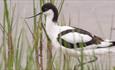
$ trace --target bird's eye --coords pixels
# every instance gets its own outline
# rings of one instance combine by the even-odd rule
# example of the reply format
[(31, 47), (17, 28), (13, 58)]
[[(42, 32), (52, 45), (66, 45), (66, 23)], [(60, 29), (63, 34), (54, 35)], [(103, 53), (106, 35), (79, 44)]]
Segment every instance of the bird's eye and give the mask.
[(42, 11), (44, 12), (48, 10), (48, 8), (46, 7), (42, 7)]
[(44, 8), (45, 12), (47, 9), (48, 8)]

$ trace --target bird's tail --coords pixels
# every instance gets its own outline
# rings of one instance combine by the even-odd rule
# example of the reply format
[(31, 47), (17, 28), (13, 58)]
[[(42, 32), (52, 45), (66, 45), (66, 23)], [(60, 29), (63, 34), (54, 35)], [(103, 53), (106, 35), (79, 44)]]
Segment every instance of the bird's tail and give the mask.
[(109, 46), (115, 46), (115, 41), (110, 41), (110, 43), (113, 43)]
[(101, 42), (98, 46), (98, 48), (103, 48), (106, 47), (104, 48), (109, 47), (115, 46), (115, 41), (105, 40)]

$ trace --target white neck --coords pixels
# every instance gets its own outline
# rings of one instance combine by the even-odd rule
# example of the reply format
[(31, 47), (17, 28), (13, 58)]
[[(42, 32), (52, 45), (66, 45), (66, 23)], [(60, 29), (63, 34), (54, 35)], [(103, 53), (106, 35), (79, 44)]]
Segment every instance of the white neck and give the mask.
[(46, 30), (50, 30), (51, 28), (51, 30), (56, 28), (57, 27), (58, 27), (57, 23), (52, 21), (52, 17), (54, 16), (47, 16), (46, 19)]
[[(55, 23), (57, 22), (53, 22), (54, 14), (55, 13), (51, 10), (49, 10), (44, 13), (46, 16), (46, 29), (47, 33), (50, 38), (51, 39), (55, 37), (56, 37), (56, 36), (59, 31), (59, 26)], [(53, 35), (53, 33), (54, 33), (54, 34)]]
[[(51, 16), (47, 16), (46, 19), (46, 29), (47, 33), (50, 38), (51, 39), (57, 36), (54, 35), (58, 35), (57, 34), (59, 30), (58, 28), (60, 27), (55, 23), (57, 22), (53, 22), (51, 18)], [(54, 34), (53, 35), (53, 33), (54, 33)]]

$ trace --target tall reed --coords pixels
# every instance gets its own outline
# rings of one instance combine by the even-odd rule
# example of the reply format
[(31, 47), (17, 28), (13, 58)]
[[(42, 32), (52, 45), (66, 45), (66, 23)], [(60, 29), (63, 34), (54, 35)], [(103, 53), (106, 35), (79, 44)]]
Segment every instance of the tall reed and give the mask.
[(6, 31), (8, 32), (4, 33), (4, 37), (6, 34), (7, 39), (8, 53), (8, 59), (6, 59), (7, 63), (6, 61), (6, 67), (9, 67), (7, 68), (11, 70), (12, 68), (13, 70), (13, 66), (14, 54), (14, 49), (12, 39), (13, 39), (12, 36), (12, 26), (13, 22), (10, 20), (14, 20), (12, 19), (11, 18), (10, 13), (8, 8), (7, 1), (8, 0), (4, 0), (4, 23), (5, 21), (4, 26), (5, 31)]
[[(3, 44), (0, 47), (0, 54), (2, 54), (2, 57), (0, 57), (1, 58), (3, 58), (2, 63), (0, 63), (0, 70), (62, 70), (83, 70), (103, 70), (103, 68), (100, 68), (97, 62), (92, 63), (90, 62), (94, 62), (93, 61), (91, 57), (89, 56), (88, 60), (92, 60), (92, 61), (86, 62), (85, 62), (87, 59), (83, 52), (84, 51), (83, 46), (83, 44), (81, 44), (81, 48), (82, 48), (80, 51), (81, 54), (80, 57), (76, 58), (72, 58), (71, 56), (67, 56), (67, 55), (60, 53), (63, 51), (61, 50), (56, 52), (60, 52), (59, 57), (57, 58), (57, 53), (55, 53), (53, 57), (52, 52), (52, 47), (53, 47), (45, 29), (45, 25), (42, 21), (44, 20), (45, 22), (46, 18), (47, 17), (42, 17), (43, 15), (38, 16), (40, 17), (33, 17), (32, 20), (33, 21), (32, 26), (30, 27), (28, 23), (26, 22), (29, 21), (24, 19), (24, 23), (25, 23), (32, 36), (32, 42), (30, 42), (27, 34), (26, 33), (25, 29), (20, 27), (19, 26), (20, 30), (19, 32), (13, 32), (14, 28), (13, 27), (14, 22), (13, 22), (15, 17), (14, 16), (16, 6), (12, 7), (14, 8), (13, 12), (10, 11), (13, 9), (10, 7), (9, 6), (9, 1), (5, 0), (3, 0), (4, 6), (4, 8), (3, 13), (4, 11), (3, 18), (3, 23), (0, 23), (1, 29), (3, 36), (2, 40)], [(64, 0), (60, 0), (59, 2), (61, 3), (56, 3), (59, 1), (57, 0), (42, 0), (36, 1), (38, 0), (33, 0), (33, 4), (32, 2), (33, 8), (33, 15), (37, 14), (39, 12), (36, 12), (37, 10), (37, 5), (39, 5), (39, 8), (43, 7), (41, 6), (47, 2), (50, 2), (57, 6), (58, 6), (59, 15), (60, 15), (64, 2)], [(26, 63), (26, 67), (25, 65), (24, 69), (21, 61), (23, 60), (22, 57), (24, 53), (27, 53), (27, 58), (23, 58), (27, 60)], [(45, 43), (46, 45), (47, 50), (46, 51), (45, 49), (46, 53), (43, 53), (44, 51), (43, 38), (44, 34), (46, 39), (44, 40), (48, 41)], [(62, 25), (66, 25), (65, 24), (66, 19), (64, 17), (64, 20), (58, 21), (62, 23)], [(71, 18), (69, 18), (69, 25), (71, 25)], [(26, 46), (27, 48), (27, 51), (25, 51), (23, 48)], [(59, 62), (56, 62), (55, 59), (58, 59), (59, 59)], [(18, 24), (16, 24), (16, 29), (18, 29)], [(44, 57), (46, 54), (47, 58), (45, 60)], [(31, 27), (34, 28), (31, 30)], [(61, 63), (62, 63), (63, 61), (63, 64), (58, 64)], [(39, 11), (40, 13), (41, 9)], [(27, 44), (25, 45), (25, 42)], [(112, 69), (115, 70), (115, 68)], [(95, 58), (96, 60), (96, 57), (94, 57)], [(12, 13), (12, 15), (10, 14)], [(23, 52), (24, 50), (25, 52)], [(95, 52), (94, 55), (95, 56)], [(20, 35), (17, 35), (18, 34)], [(103, 64), (102, 65), (103, 67)]]

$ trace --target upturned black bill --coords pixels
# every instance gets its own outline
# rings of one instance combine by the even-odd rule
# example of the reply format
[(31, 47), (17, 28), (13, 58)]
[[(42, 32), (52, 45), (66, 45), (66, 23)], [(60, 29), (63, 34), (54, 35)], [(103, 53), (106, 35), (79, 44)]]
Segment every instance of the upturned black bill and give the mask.
[(27, 19), (35, 17), (43, 13), (41, 12), (33, 16), (29, 17), (27, 17)]

